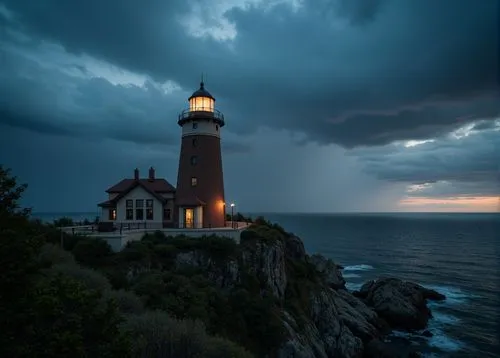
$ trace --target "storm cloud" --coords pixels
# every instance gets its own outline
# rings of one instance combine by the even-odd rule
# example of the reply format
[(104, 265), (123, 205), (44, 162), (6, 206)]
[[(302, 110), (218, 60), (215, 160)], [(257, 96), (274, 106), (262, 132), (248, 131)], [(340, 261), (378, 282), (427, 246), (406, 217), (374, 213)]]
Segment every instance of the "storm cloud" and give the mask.
[[(290, 176), (309, 161), (324, 158), (318, 173), (326, 178), (317, 191), (349, 192), (351, 188), (331, 189), (342, 180), (337, 172), (350, 168), (369, 189), (397, 201), (397, 195), (414, 195), (403, 188), (408, 185), (434, 183), (433, 189), (426, 187), (428, 195), (495, 195), (498, 167), (498, 126), (495, 120), (500, 117), (500, 103), (498, 99), (499, 61), (498, 1), (406, 0), (238, 0), (221, 2), (172, 0), (44, 1), (0, 0), (0, 129), (30, 132), (98, 143), (105, 152), (109, 146), (133, 146), (147, 153), (163, 151), (166, 157), (175, 158), (179, 137), (176, 116), (184, 107), (202, 72), (206, 73), (207, 88), (216, 96), (218, 107), (224, 111), (228, 123), (223, 143), (225, 154), (232, 154), (225, 168), (226, 175), (245, 168), (265, 177), (272, 176), (275, 165), (262, 166), (261, 149), (278, 140), (261, 133), (275, 133), (285, 147), (268, 155), (282, 162), (281, 174)], [(341, 204), (321, 205), (321, 210), (342, 210), (349, 198)], [(475, 133), (459, 138), (449, 136), (465, 129)], [(284, 204), (293, 187), (277, 196)], [(404, 146), (405, 141), (433, 141), (414, 146)], [(315, 179), (303, 177), (304, 184), (310, 188)], [(246, 200), (249, 207), (260, 207), (249, 196)], [(0, 161), (16, 162), (3, 152)], [(361, 202), (351, 210), (367, 210)], [(307, 155), (294, 154), (297, 146)], [(389, 196), (386, 183), (394, 185)], [(329, 164), (327, 152), (336, 160)], [(379, 204), (388, 210), (395, 206)], [(231, 192), (236, 193), (239, 189), (229, 186)], [(283, 179), (275, 177), (276, 186)]]

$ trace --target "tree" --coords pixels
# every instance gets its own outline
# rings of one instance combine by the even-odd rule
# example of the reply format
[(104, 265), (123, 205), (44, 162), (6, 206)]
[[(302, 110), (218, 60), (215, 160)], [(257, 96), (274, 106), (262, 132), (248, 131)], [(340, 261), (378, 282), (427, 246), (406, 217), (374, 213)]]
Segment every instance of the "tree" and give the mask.
[(19, 201), (20, 201), (22, 195), (27, 188), (27, 184), (17, 185), (17, 177), (10, 175), (11, 169), (5, 169), (0, 163), (0, 230), (5, 230), (16, 226), (27, 221), (31, 212), (31, 208), (25, 208), (21, 209)]

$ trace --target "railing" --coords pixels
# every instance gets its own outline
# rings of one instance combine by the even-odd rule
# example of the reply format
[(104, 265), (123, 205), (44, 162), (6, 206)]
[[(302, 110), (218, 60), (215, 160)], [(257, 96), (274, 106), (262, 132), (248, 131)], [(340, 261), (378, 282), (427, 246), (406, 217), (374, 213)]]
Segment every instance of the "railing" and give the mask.
[(225, 123), (224, 115), (219, 111), (210, 107), (196, 107), (196, 110), (186, 109), (179, 114), (178, 119), (178, 124), (183, 125), (187, 121), (197, 117), (203, 116), (212, 119), (218, 123), (222, 127)]
[(201, 228), (196, 226), (195, 224), (192, 226), (185, 223), (175, 224), (172, 222), (148, 221), (142, 222), (123, 222), (103, 221), (95, 225), (86, 225), (66, 227), (61, 227), (61, 230), (69, 234), (82, 234), (105, 233), (122, 234), (125, 232), (141, 230), (158, 230), (169, 229), (194, 230), (192, 231), (201, 230), (234, 229), (234, 230), (246, 228), (250, 223), (242, 222), (236, 222), (226, 221), (224, 227), (212, 227), (212, 226)]

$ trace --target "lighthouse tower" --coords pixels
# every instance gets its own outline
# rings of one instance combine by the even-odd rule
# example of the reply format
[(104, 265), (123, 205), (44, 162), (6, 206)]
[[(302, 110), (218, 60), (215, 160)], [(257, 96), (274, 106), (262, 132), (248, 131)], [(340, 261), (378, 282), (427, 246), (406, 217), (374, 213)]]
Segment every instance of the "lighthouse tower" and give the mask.
[(203, 79), (200, 84), (200, 88), (189, 97), (189, 109), (184, 110), (179, 116), (178, 123), (182, 130), (182, 136), (178, 172), (176, 196), (177, 217), (179, 228), (210, 228), (223, 227), (225, 223), (225, 214), (224, 191), (220, 135), (221, 129), (225, 124), (223, 114), (215, 109), (215, 98), (205, 89)]

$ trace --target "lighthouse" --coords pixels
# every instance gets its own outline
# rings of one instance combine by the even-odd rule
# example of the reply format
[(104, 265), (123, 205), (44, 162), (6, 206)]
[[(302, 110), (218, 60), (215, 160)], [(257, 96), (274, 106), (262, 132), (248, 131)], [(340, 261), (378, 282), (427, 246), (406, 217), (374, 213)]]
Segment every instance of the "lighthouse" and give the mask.
[(223, 114), (215, 109), (215, 99), (205, 88), (203, 79), (200, 84), (200, 88), (188, 98), (189, 108), (179, 113), (178, 122), (182, 133), (178, 172), (176, 196), (176, 210), (178, 226), (182, 228), (215, 228), (225, 226), (225, 213), (224, 190), (221, 145), (221, 130), (225, 123)]

